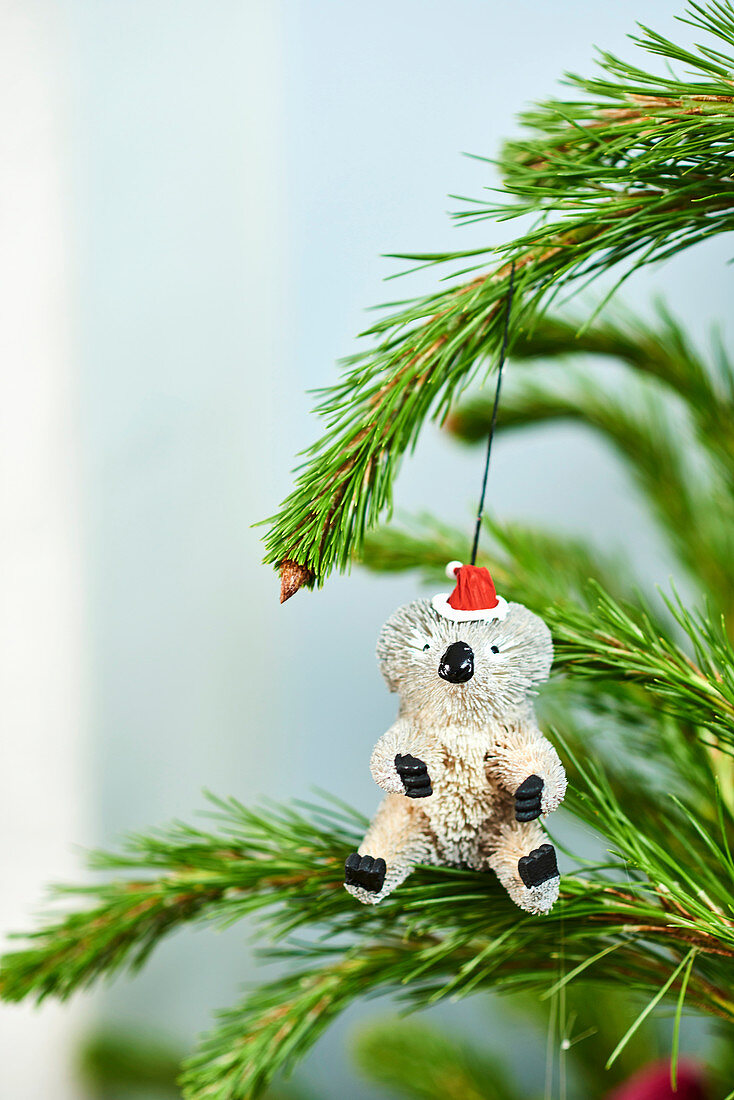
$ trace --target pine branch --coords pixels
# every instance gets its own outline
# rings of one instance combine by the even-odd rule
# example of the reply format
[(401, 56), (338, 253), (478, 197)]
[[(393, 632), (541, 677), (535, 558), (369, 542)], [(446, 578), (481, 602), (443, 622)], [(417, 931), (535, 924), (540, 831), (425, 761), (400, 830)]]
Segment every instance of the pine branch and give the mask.
[(98, 903), (88, 910), (71, 913), (61, 922), (30, 936), (31, 946), (12, 955), (12, 964), (0, 972), (0, 996), (7, 1001), (20, 1001), (26, 996), (31, 981), (36, 1001), (41, 1001), (51, 994), (63, 1000), (77, 989), (92, 985), (102, 974), (113, 974), (126, 968), (133, 972), (140, 968), (159, 941), (180, 925), (200, 919), (222, 895), (222, 890), (206, 886), (187, 875), (185, 883), (175, 874), (164, 879), (148, 882), (111, 883), (94, 890), (90, 888), (58, 889), (59, 897), (93, 897)]
[[(614, 392), (574, 372), (566, 375), (563, 387), (552, 382), (526, 381), (520, 390), (505, 396), (498, 420), (498, 430), (504, 431), (564, 420), (582, 424), (610, 443), (631, 472), (670, 540), (680, 561), (708, 595), (715, 599), (727, 618), (734, 610), (734, 582), (730, 565), (734, 557), (734, 509), (719, 467), (701, 446), (692, 462), (693, 443), (685, 432), (685, 426), (672, 418), (670, 408), (659, 392), (637, 385), (616, 385)], [(483, 442), (492, 419), (492, 396), (482, 393), (461, 405), (446, 422), (449, 431), (464, 442)]]
[[(157, 943), (184, 924), (210, 919), (225, 922), (282, 902), (302, 891), (304, 895), (322, 890), (325, 882), (342, 883), (344, 856), (332, 854), (338, 842), (344, 844), (345, 832), (329, 832), (331, 822), (320, 830), (286, 809), (257, 814), (234, 801), (213, 800), (221, 828), (216, 834), (175, 823), (169, 830), (129, 838), (121, 854), (95, 853), (90, 857), (90, 868), (107, 873), (134, 872), (135, 877), (88, 886), (55, 888), (55, 899), (89, 904), (27, 936), (29, 946), (5, 956), (0, 973), (0, 998), (16, 1002), (30, 995), (39, 1002), (51, 995), (65, 1000), (73, 991), (91, 986), (101, 975), (139, 969)], [(353, 827), (353, 841), (366, 822), (354, 813), (344, 817)], [(166, 872), (158, 877), (150, 877), (155, 868)]]
[(534, 215), (534, 225), (505, 246), (460, 252), (402, 257), (426, 264), (448, 264), (473, 273), (487, 261), (490, 266), (463, 284), (399, 304), (365, 332), (377, 345), (350, 360), (341, 382), (322, 393), (316, 410), (327, 424), (324, 436), (307, 451), (294, 488), (271, 523), (266, 539), (266, 560), (282, 569), (284, 599), (304, 584), (322, 584), (333, 568), (344, 569), (391, 500), (392, 486), (402, 455), (413, 446), (426, 417), (444, 418), (457, 394), (480, 368), (490, 366), (500, 347), (510, 265), (516, 266), (513, 332), (532, 328), (532, 321), (563, 287), (629, 261), (627, 272), (678, 252), (702, 239), (734, 228), (734, 100), (729, 75), (734, 66), (734, 9), (728, 4), (689, 8), (689, 21), (715, 38), (725, 55), (700, 45), (688, 51), (645, 29), (637, 42), (644, 49), (673, 63), (683, 61), (694, 71), (687, 81), (646, 73), (607, 54), (601, 54), (602, 78), (569, 77), (578, 97), (574, 102), (550, 101), (522, 118), (528, 137), (508, 144), (498, 162), (506, 196), (495, 204), (475, 204), (463, 216), (476, 220)]
[[(544, 920), (520, 915), (490, 876), (448, 869), (421, 870), (378, 907), (361, 907), (342, 889), (342, 861), (365, 825), (339, 807), (318, 806), (301, 813), (285, 810), (256, 814), (233, 802), (219, 804), (215, 828), (208, 832), (177, 826), (147, 838), (135, 837), (120, 856), (96, 857), (95, 867), (131, 871), (138, 903), (177, 895), (186, 867), (193, 883), (215, 882), (220, 893), (209, 909), (209, 919), (223, 924), (258, 911), (276, 938), (288, 937), (287, 957), (307, 966), (252, 994), (224, 1016), (185, 1071), (185, 1095), (192, 1100), (238, 1100), (257, 1095), (273, 1076), (301, 1055), (334, 1017), (355, 999), (371, 992), (398, 991), (416, 1005), (483, 989), (548, 991), (550, 982), (578, 977), (620, 984), (654, 997), (693, 948), (696, 952), (686, 993), (687, 1003), (734, 1023), (734, 1006), (728, 992), (734, 979), (734, 925), (729, 912), (734, 871), (724, 834), (704, 832), (687, 808), (652, 790), (642, 797), (661, 822), (658, 835), (645, 835), (622, 808), (598, 767), (575, 759), (578, 781), (568, 800), (572, 812), (603, 833), (614, 862), (590, 869), (582, 879), (564, 875), (561, 903)], [(122, 930), (128, 938), (128, 953), (151, 945), (145, 925), (139, 925), (137, 942), (127, 924), (128, 881), (119, 879), (77, 892), (92, 904), (68, 917), (53, 916), (25, 949), (4, 957), (0, 971), (0, 994), (6, 999), (41, 998), (51, 993), (63, 996), (120, 966), (120, 956), (107, 949)], [(145, 885), (137, 879), (141, 863), (156, 865), (159, 874)], [(562, 941), (565, 970), (558, 971), (557, 946)], [(81, 966), (71, 931), (86, 952)], [(665, 994), (674, 999), (680, 986), (672, 981)], [(122, 915), (110, 903), (116, 895), (123, 904)], [(170, 923), (158, 928), (156, 942), (172, 927)]]
[(671, 602), (669, 606), (687, 637), (694, 655), (694, 660), (671, 638), (659, 632), (646, 612), (620, 606), (599, 590), (595, 614), (580, 609), (576, 614), (568, 606), (563, 609), (563, 621), (554, 623), (551, 616), (547, 616), (557, 639), (557, 653), (560, 664), (574, 675), (601, 679), (607, 677), (631, 680), (647, 692), (651, 702), (658, 702), (664, 711), (695, 726), (703, 726), (714, 735), (713, 743), (730, 751), (734, 743), (734, 652), (722, 629), (703, 619), (694, 618), (681, 604)]
[(232, 1100), (260, 1095), (278, 1073), (287, 1072), (312, 1045), (334, 1019), (352, 1003), (362, 990), (385, 984), (389, 988), (400, 979), (395, 975), (404, 962), (404, 951), (396, 944), (383, 943), (360, 947), (359, 951), (347, 952), (330, 965), (300, 972), (261, 988), (237, 1006), (221, 1014), (217, 1028), (202, 1041), (199, 1052), (186, 1064), (181, 1080), (184, 1100)]
[[(187, 1064), (182, 1079), (184, 1100), (243, 1100), (260, 1095), (278, 1073), (288, 1072), (334, 1019), (359, 997), (378, 993), (402, 996), (409, 1005), (428, 1003), (445, 987), (455, 969), (469, 970), (477, 958), (467, 950), (439, 951), (437, 945), (419, 941), (408, 944), (382, 942), (365, 945), (330, 965), (291, 976), (258, 990), (253, 996), (222, 1015), (222, 1024), (205, 1038), (199, 1053)], [(640, 960), (638, 951), (617, 947), (612, 942), (586, 937), (590, 951), (602, 942), (593, 972), (596, 983), (624, 981), (633, 989), (659, 988), (670, 965), (667, 961)], [(546, 991), (558, 973), (558, 963), (552, 955), (542, 960), (532, 950), (533, 979), (512, 979), (509, 961), (503, 971), (507, 991), (526, 988)], [(482, 962), (474, 986), (476, 992), (494, 983), (487, 981), (488, 947), (478, 944), (471, 950), (480, 952)], [(560, 930), (555, 927), (555, 938), (542, 936), (545, 951), (556, 951)], [(567, 960), (581, 967), (588, 961), (572, 950)], [(704, 978), (701, 988), (711, 988)]]
[[(482, 916), (447, 936), (414, 932), (405, 940), (384, 929), (378, 941), (364, 943), (326, 965), (290, 976), (260, 990), (224, 1015), (221, 1024), (206, 1039), (198, 1055), (189, 1064), (184, 1080), (187, 1100), (227, 1100), (254, 1095), (303, 1054), (333, 1018), (357, 998), (376, 992), (398, 993), (411, 1004), (429, 1004), (447, 995), (464, 995), (486, 988), (508, 991), (526, 988), (547, 994), (553, 979), (564, 981), (581, 971), (597, 982), (620, 982), (627, 988), (658, 992), (673, 968), (666, 956), (642, 947), (636, 936), (659, 938), (663, 923), (633, 895), (609, 886), (609, 909), (595, 902), (586, 885), (567, 882), (559, 925), (520, 920), (513, 914), (503, 921), (492, 897), (485, 898)], [(687, 989), (693, 1004), (702, 996), (711, 1010), (730, 1019), (731, 1005), (710, 980), (711, 969), (704, 964), (694, 980), (698, 990)], [(441, 898), (433, 897), (429, 912), (435, 926), (447, 909), (467, 903), (467, 884), (457, 880), (453, 890)], [(680, 930), (681, 950), (703, 949), (699, 934)], [(555, 953), (561, 935), (567, 972), (559, 973)], [(716, 971), (730, 970), (728, 947), (716, 958)], [(405, 891), (404, 906), (420, 910), (415, 888)], [(614, 922), (608, 929), (594, 927), (597, 920)], [(491, 939), (481, 936), (480, 929), (492, 928)], [(319, 957), (329, 950), (319, 947), (312, 953)]]
[(734, 368), (724, 348), (718, 345), (716, 360), (709, 365), (694, 349), (684, 331), (662, 303), (657, 303), (657, 319), (651, 324), (625, 310), (614, 316), (606, 309), (604, 316), (585, 326), (580, 318), (567, 318), (547, 314), (540, 318), (533, 329), (515, 343), (513, 357), (515, 361), (532, 361), (574, 356), (610, 357), (625, 363), (637, 373), (652, 378), (677, 396), (684, 404), (701, 443), (711, 455), (718, 458), (720, 472), (730, 480), (734, 459)]

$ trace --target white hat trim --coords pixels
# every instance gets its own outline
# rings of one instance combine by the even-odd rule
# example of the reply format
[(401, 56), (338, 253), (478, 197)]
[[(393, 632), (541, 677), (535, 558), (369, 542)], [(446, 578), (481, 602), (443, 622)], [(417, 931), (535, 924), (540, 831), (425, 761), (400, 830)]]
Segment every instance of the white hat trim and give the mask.
[(506, 617), (509, 609), (509, 604), (504, 598), (497, 596), (498, 603), (494, 608), (477, 610), (462, 610), (453, 608), (447, 601), (452, 593), (446, 592), (435, 595), (431, 601), (433, 607), (440, 615), (454, 622), (491, 621), (495, 620), (500, 621)]

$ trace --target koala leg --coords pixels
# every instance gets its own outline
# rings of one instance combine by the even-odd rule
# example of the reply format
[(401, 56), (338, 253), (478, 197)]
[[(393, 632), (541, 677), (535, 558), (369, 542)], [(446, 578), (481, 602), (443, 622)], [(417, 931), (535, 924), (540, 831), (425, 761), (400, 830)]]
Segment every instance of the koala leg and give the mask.
[(388, 794), (381, 804), (373, 821), (358, 851), (348, 856), (345, 865), (345, 888), (362, 903), (375, 904), (387, 896), (406, 879), (416, 864), (435, 862), (435, 855), (427, 816), (419, 809), (414, 801), (399, 794)]
[(501, 825), (493, 842), (487, 861), (512, 899), (522, 910), (538, 915), (548, 913), (558, 897), (560, 881), (555, 851), (537, 820), (527, 822), (512, 821)]

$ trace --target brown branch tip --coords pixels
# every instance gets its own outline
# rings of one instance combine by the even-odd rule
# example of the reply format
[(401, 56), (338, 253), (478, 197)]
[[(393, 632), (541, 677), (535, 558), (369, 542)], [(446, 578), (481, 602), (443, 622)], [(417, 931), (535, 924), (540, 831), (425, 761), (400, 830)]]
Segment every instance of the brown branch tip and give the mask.
[(281, 583), (280, 594), (280, 602), (284, 603), (299, 591), (301, 587), (312, 585), (315, 578), (311, 570), (295, 561), (286, 559), (280, 563), (280, 579)]

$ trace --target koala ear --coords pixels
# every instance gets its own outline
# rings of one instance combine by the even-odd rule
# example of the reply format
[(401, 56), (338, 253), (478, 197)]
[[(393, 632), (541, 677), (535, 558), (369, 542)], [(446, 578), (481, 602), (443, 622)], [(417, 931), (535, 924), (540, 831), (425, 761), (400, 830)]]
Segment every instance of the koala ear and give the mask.
[(535, 683), (548, 679), (553, 659), (552, 635), (546, 623), (537, 615), (521, 604), (510, 603), (504, 625), (513, 643), (521, 650), (530, 675)]

